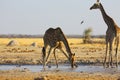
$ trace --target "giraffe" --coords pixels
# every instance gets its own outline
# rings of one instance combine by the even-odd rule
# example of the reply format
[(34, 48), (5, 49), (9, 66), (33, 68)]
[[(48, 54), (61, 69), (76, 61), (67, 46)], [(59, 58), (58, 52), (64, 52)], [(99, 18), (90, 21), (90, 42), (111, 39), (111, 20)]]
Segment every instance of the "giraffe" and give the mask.
[(106, 49), (105, 58), (103, 63), (104, 67), (106, 67), (106, 63), (108, 52), (109, 49), (108, 63), (108, 66), (107, 67), (111, 66), (112, 68), (113, 66), (113, 61), (112, 57), (113, 49), (113, 44), (115, 40), (116, 45), (115, 43), (116, 47), (115, 55), (116, 59), (116, 67), (118, 67), (118, 52), (119, 40), (120, 36), (119, 38), (120, 34), (120, 29), (115, 22), (111, 17), (107, 15), (102, 5), (99, 1), (100, 0), (97, 0), (97, 2), (93, 4), (94, 5), (90, 7), (90, 10), (95, 9), (99, 9), (101, 12), (103, 19), (107, 25), (108, 27), (106, 33)]
[[(75, 52), (74, 54), (72, 53), (67, 40), (65, 36), (60, 27), (55, 28), (57, 29), (51, 28), (50, 28), (47, 30), (46, 31), (43, 38), (44, 43), (44, 47), (42, 48), (43, 58), (43, 68), (45, 69), (46, 64), (50, 54), (50, 53), (53, 48), (53, 51), (56, 62), (57, 67), (58, 67), (57, 58), (56, 60), (55, 50), (58, 49), (65, 55), (70, 62), (71, 63), (71, 67), (73, 68), (75, 64), (74, 65), (74, 60)], [(66, 52), (69, 54), (67, 55), (63, 50), (61, 45), (62, 41), (65, 46), (66, 50)], [(50, 47), (50, 48), (48, 52), (48, 54), (46, 57), (46, 50), (49, 45)]]

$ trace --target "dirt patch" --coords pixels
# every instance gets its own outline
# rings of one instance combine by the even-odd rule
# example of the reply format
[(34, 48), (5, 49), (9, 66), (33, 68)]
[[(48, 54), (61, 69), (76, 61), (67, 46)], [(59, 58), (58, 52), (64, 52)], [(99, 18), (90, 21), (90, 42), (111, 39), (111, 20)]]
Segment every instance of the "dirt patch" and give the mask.
[(19, 70), (10, 70), (8, 71), (0, 71), (0, 79), (3, 80), (119, 80), (120, 78), (119, 73), (113, 73), (115, 74), (107, 73), (98, 73), (100, 72), (95, 73), (91, 73), (77, 72), (70, 72), (56, 71), (40, 72), (34, 73), (29, 71), (21, 70), (23, 71)]

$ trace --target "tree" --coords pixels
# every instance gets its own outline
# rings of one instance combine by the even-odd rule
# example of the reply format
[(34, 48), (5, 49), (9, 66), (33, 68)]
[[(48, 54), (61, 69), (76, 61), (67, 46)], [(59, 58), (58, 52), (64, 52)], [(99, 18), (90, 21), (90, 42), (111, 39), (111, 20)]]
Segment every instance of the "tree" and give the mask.
[(92, 28), (87, 28), (89, 29), (85, 29), (84, 33), (83, 31), (83, 37), (84, 35), (83, 41), (84, 43), (88, 43), (92, 41), (90, 40), (91, 38)]

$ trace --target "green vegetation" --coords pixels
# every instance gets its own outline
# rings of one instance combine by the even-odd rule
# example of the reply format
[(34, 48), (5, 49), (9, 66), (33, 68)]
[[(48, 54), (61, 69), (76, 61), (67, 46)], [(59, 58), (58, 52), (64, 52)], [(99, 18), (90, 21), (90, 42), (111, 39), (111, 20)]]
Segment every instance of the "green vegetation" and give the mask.
[(91, 43), (91, 38), (92, 28), (87, 28), (89, 29), (85, 29), (85, 31), (83, 33), (84, 38), (83, 39), (83, 43)]

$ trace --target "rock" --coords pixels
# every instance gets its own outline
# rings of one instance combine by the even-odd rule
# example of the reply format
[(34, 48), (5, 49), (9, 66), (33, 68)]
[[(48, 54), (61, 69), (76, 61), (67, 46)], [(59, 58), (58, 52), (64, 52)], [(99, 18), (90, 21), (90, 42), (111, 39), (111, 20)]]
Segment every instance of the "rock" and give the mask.
[(9, 46), (18, 46), (19, 44), (17, 41), (13, 40), (12, 40), (6, 45)]
[(37, 45), (34, 41), (30, 46), (37, 47)]
[(47, 78), (46, 77), (42, 77), (40, 78), (38, 77), (33, 80), (47, 80)]

